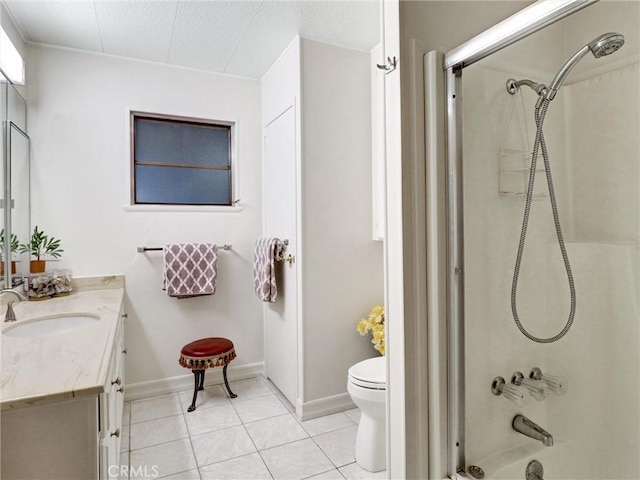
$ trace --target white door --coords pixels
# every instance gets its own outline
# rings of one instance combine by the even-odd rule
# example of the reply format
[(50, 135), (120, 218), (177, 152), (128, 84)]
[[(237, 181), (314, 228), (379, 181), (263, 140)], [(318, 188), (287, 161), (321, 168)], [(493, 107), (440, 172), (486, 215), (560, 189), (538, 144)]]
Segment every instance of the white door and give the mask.
[[(296, 123), (295, 106), (291, 107), (266, 126), (264, 141), (265, 145), (264, 186), (265, 190), (264, 217), (265, 236), (289, 240), (284, 255), (292, 254), (294, 258), (297, 250), (296, 231), (297, 206), (296, 185)], [(277, 262), (277, 283), (278, 293), (276, 302), (267, 304), (266, 311), (266, 375), (295, 407), (297, 396), (297, 364), (298, 360), (297, 349), (298, 340), (297, 331), (297, 263)]]

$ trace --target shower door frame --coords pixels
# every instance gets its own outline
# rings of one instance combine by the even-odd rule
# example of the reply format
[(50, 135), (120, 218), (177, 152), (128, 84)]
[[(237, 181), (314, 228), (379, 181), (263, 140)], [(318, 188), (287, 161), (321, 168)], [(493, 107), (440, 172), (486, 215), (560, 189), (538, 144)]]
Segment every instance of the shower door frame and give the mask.
[(465, 472), (465, 417), (464, 282), (464, 240), (462, 126), (462, 73), (464, 68), (592, 4), (599, 0), (540, 0), (448, 52), (444, 57), (446, 107), (446, 193), (447, 256), (446, 263), (448, 343), (446, 347), (448, 364), (447, 417), (447, 461), (448, 479), (470, 479)]

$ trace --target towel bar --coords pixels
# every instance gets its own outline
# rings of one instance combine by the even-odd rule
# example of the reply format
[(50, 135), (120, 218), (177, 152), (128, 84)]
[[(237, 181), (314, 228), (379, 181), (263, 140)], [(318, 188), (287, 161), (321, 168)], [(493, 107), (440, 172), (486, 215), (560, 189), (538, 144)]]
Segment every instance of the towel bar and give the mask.
[[(137, 247), (137, 253), (141, 253), (149, 251), (162, 251), (164, 247)], [(232, 245), (228, 244), (223, 244), (225, 245), (219, 245), (218, 248), (224, 250), (230, 250), (232, 249)]]

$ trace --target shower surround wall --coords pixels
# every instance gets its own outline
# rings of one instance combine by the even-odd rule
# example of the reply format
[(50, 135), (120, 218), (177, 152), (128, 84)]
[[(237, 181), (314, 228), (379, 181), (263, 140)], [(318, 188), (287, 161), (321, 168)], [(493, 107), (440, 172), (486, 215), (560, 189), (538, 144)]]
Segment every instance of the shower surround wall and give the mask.
[[(558, 477), (587, 479), (614, 478), (638, 478), (640, 474), (640, 409), (640, 358), (638, 346), (640, 335), (638, 300), (639, 296), (638, 273), (640, 269), (638, 255), (640, 208), (640, 146), (638, 142), (640, 101), (640, 65), (636, 63), (594, 76), (568, 86), (565, 91), (568, 156), (570, 164), (573, 234), (567, 250), (572, 259), (578, 292), (579, 316), (565, 343), (549, 346), (548, 365), (559, 365), (571, 382), (569, 394), (557, 400), (572, 407), (549, 408), (549, 418), (559, 438), (569, 440), (564, 461), (558, 463)], [(548, 285), (549, 291), (554, 292), (554, 285)]]
[[(526, 135), (520, 133), (528, 126), (528, 137), (533, 141), (535, 125), (531, 118), (537, 95), (531, 91), (523, 90), (514, 96), (508, 94), (504, 85), (509, 78), (522, 78), (516, 72), (506, 73), (479, 64), (465, 69), (463, 78), (464, 114), (464, 137), (465, 257), (466, 423), (465, 427), (467, 462), (483, 466), (492, 455), (510, 448), (525, 439), (511, 428), (512, 418), (523, 410), (505, 398), (494, 396), (490, 388), (493, 377), (501, 376), (510, 381), (512, 373), (520, 371), (528, 375), (530, 369), (536, 366), (548, 371), (546, 362), (541, 364), (541, 346), (525, 338), (516, 328), (510, 309), (511, 284), (524, 207), (524, 198), (499, 195), (501, 170), (505, 164), (500, 154), (504, 149), (517, 150), (526, 149)], [(557, 309), (547, 308), (545, 297), (546, 247), (554, 241), (555, 235), (548, 197), (533, 202), (518, 290), (518, 313), (525, 327), (537, 336), (551, 336), (561, 329), (568, 315), (568, 308), (562, 303)], [(546, 138), (551, 157), (561, 219), (568, 217), (568, 206), (563, 122), (565, 110), (559, 101), (549, 111), (545, 125)], [(548, 401), (530, 404), (524, 412), (543, 427), (547, 427)], [(568, 291), (565, 280), (559, 276), (558, 284), (563, 293)], [(560, 252), (556, 248), (550, 262), (561, 262)], [(536, 183), (540, 186), (545, 184), (543, 172), (538, 172)], [(551, 325), (540, 328), (540, 319), (547, 317)], [(507, 167), (515, 167), (515, 162), (509, 161)], [(517, 108), (523, 100), (525, 109)]]

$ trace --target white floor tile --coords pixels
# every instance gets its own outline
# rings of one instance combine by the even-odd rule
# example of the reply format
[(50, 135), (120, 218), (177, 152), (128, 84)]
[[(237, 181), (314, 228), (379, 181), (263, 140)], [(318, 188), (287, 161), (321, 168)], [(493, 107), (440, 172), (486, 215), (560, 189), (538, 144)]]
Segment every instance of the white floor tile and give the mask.
[[(207, 387), (203, 390), (198, 392), (196, 403), (196, 410), (201, 409), (229, 405), (230, 401), (222, 386), (214, 386), (212, 387)], [(191, 404), (193, 397), (193, 390), (187, 391), (179, 392), (180, 401), (185, 413), (187, 413), (187, 409)]]
[(334, 470), (310, 477), (309, 476), (307, 480), (345, 480), (345, 477), (341, 475), (341, 473), (336, 469), (334, 469)]
[(308, 437), (308, 435), (291, 414), (269, 418), (251, 423), (244, 424), (258, 450), (262, 450), (284, 444), (303, 439)]
[(183, 415), (181, 414), (138, 423), (132, 424), (130, 428), (130, 449), (134, 450), (189, 437), (189, 433)]
[(342, 466), (339, 470), (347, 480), (385, 480), (387, 477), (387, 470), (373, 473), (368, 471), (361, 467), (356, 463), (354, 463), (343, 467)]
[(286, 479), (303, 479), (321, 473), (333, 470), (334, 466), (311, 439), (307, 439), (295, 442), (262, 451), (260, 453), (268, 468), (275, 480)]
[(190, 437), (192, 442), (198, 464), (200, 467), (214, 463), (245, 455), (256, 451), (252, 441), (243, 426), (238, 426)]
[(200, 469), (202, 480), (224, 480), (228, 479), (247, 480), (270, 480), (273, 478), (266, 467), (261, 457), (258, 453), (251, 454), (206, 466)]
[(192, 436), (223, 429), (242, 424), (235, 410), (231, 404), (227, 402), (227, 405), (212, 408), (198, 409), (192, 412), (188, 412), (184, 414), (186, 420), (189, 433)]
[(346, 415), (356, 424), (359, 424), (360, 416), (360, 410), (359, 408), (355, 408), (342, 412)]
[(174, 415), (182, 413), (182, 409), (177, 395), (173, 394), (163, 396), (155, 397), (148, 399), (135, 401), (131, 402), (131, 424)]
[(269, 388), (276, 397), (280, 400), (287, 410), (291, 413), (295, 413), (295, 407), (291, 403), (279, 389), (267, 378), (265, 381)]
[(138, 473), (137, 478), (157, 478), (191, 470), (197, 467), (191, 443), (189, 439), (183, 439), (133, 451), (130, 452), (130, 462), (131, 470)]
[(120, 462), (139, 474), (122, 480), (153, 477), (165, 480), (265, 479), (364, 480), (386, 479), (386, 472), (371, 473), (361, 468), (354, 460), (355, 441), (360, 415), (358, 408), (302, 422), (296, 419), (293, 407), (272, 383), (262, 378), (232, 382), (231, 388), (238, 398), (230, 400), (223, 385), (216, 385), (199, 392), (195, 412), (186, 412), (194, 394), (192, 390), (141, 400), (126, 402), (124, 406)]
[(194, 469), (195, 470), (191, 470), (184, 472), (182, 472), (171, 475), (164, 477), (160, 477), (164, 480), (201, 480), (201, 476), (198, 470)]
[(355, 462), (355, 447), (357, 431), (358, 427), (354, 425), (353, 426), (331, 432), (313, 437), (313, 439), (337, 468)]
[(269, 393), (269, 395), (239, 402), (234, 402), (234, 406), (243, 423), (248, 423), (276, 416), (287, 414), (287, 410), (277, 398), (274, 394)]
[(237, 395), (237, 398), (231, 400), (234, 402), (247, 400), (258, 397), (271, 394), (272, 392), (263, 379), (258, 378), (229, 383), (232, 392)]
[(338, 413), (316, 418), (301, 422), (302, 427), (312, 436), (318, 435), (326, 433), (353, 425), (353, 423), (350, 418), (345, 415), (343, 412)]

